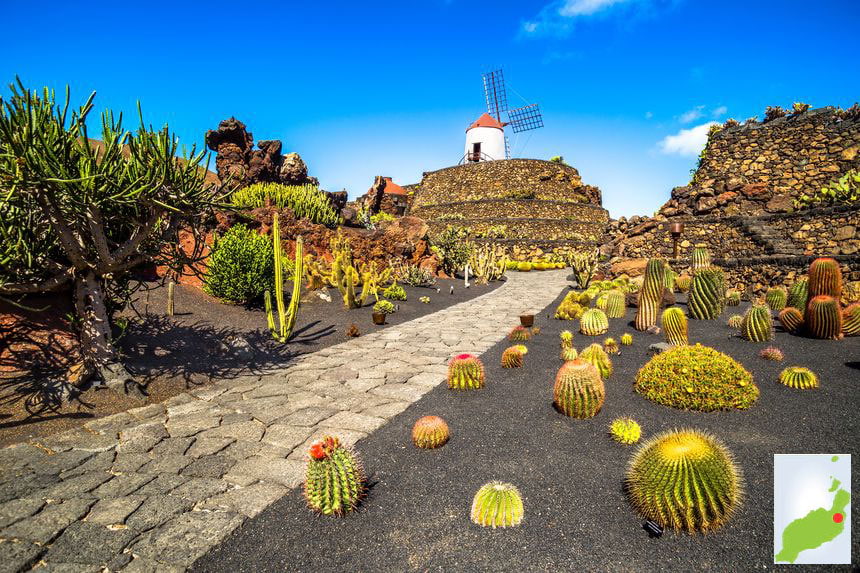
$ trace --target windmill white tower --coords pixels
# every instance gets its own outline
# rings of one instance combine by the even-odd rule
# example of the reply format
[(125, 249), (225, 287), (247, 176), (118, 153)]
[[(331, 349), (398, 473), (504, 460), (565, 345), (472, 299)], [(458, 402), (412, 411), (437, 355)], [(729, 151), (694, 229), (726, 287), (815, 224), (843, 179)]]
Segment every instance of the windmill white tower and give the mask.
[[(504, 129), (508, 125), (515, 134), (543, 127), (543, 120), (537, 103), (509, 110), (502, 69), (482, 74), (487, 111), (471, 124), (466, 131), (465, 151), (460, 163), (466, 162), (473, 163), (483, 161), (490, 161), (510, 158), (510, 147)], [(502, 113), (508, 113), (508, 122), (502, 122)]]

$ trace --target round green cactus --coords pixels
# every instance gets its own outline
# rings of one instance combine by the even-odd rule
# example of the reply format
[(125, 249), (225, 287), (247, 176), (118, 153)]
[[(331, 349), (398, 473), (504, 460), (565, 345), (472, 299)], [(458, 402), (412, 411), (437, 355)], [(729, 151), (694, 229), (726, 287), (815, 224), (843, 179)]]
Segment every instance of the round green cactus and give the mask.
[(674, 345), (684, 345), (688, 344), (688, 327), (687, 318), (679, 307), (671, 307), (664, 310), (661, 320), (662, 327), (668, 343)]
[(743, 315), (733, 315), (728, 319), (727, 323), (729, 327), (737, 330), (741, 329), (743, 323), (744, 317)]
[(786, 331), (790, 333), (798, 333), (804, 326), (805, 321), (803, 315), (800, 310), (790, 305), (778, 313), (778, 320)]
[(508, 335), (508, 340), (515, 342), (521, 342), (528, 341), (531, 337), (531, 332), (528, 328), (518, 325), (511, 330)]
[(860, 335), (860, 303), (853, 303), (844, 309), (843, 314), (843, 332), (845, 336), (855, 336)]
[(808, 294), (809, 298), (825, 295), (832, 297), (837, 301), (841, 298), (842, 290), (842, 281), (841, 270), (838, 262), (831, 258), (823, 257), (815, 260), (811, 263), (808, 275)]
[(715, 319), (723, 312), (726, 300), (725, 293), (725, 281), (723, 271), (716, 267), (708, 267), (697, 270), (694, 276), (688, 299), (688, 305), (691, 317), (701, 320), (710, 320)]
[(620, 318), (624, 316), (626, 311), (626, 299), (624, 294), (621, 290), (615, 289), (607, 293), (605, 312), (608, 318)]
[(741, 327), (741, 335), (745, 340), (755, 342), (763, 342), (773, 339), (773, 331), (772, 320), (769, 307), (761, 305), (754, 305), (748, 309), (744, 317)]
[(577, 350), (574, 348), (562, 348), (560, 355), (561, 359), (566, 362), (576, 359), (578, 356)]
[(633, 344), (633, 337), (630, 333), (625, 333), (621, 335), (620, 340), (621, 345), (623, 345), (628, 346)]
[(530, 262), (522, 261), (524, 262), (519, 262), (517, 266), (517, 270), (523, 272), (527, 272), (532, 270), (532, 265)]
[(523, 364), (523, 353), (516, 347), (509, 347), (503, 351), (501, 359), (501, 364), (503, 368), (520, 368)]
[(735, 289), (729, 289), (726, 293), (726, 306), (739, 306), (741, 301), (741, 293)]
[(449, 389), (466, 390), (483, 388), (485, 383), (485, 378), (484, 367), (480, 359), (473, 355), (465, 353), (455, 356), (449, 363), (447, 380)]
[(819, 387), (819, 381), (817, 375), (807, 368), (798, 366), (791, 366), (783, 370), (779, 376), (779, 381), (784, 385), (796, 389), (813, 389)]
[(610, 425), (609, 430), (610, 434), (615, 441), (626, 445), (630, 445), (638, 442), (641, 436), (641, 427), (636, 421), (628, 417), (620, 417), (613, 420)]
[(597, 336), (607, 332), (609, 326), (606, 314), (601, 310), (593, 308), (585, 311), (581, 319), (580, 326), (580, 332), (585, 335), (590, 336)]
[(689, 429), (664, 432), (643, 443), (632, 459), (627, 469), (626, 488), (633, 506), (642, 517), (652, 520), (667, 528), (692, 533), (716, 530), (727, 522), (740, 505), (742, 498), (742, 477), (728, 449), (715, 436)]
[(781, 361), (784, 359), (784, 355), (782, 351), (778, 348), (771, 346), (763, 349), (759, 352), (759, 356), (764, 359), (774, 361)]
[(311, 445), (309, 452), (310, 459), (307, 466), (304, 493), (310, 508), (324, 515), (343, 515), (355, 509), (365, 490), (365, 478), (361, 464), (356, 454), (351, 449), (341, 446), (337, 437), (327, 436)]
[(701, 247), (694, 247), (691, 259), (691, 266), (693, 271), (696, 271), (700, 269), (710, 267), (711, 265), (711, 257), (707, 248)]
[(773, 287), (768, 290), (765, 298), (767, 306), (772, 310), (778, 312), (785, 308), (787, 300), (787, 291), (782, 287)]
[(790, 288), (788, 294), (786, 306), (802, 310), (806, 308), (808, 301), (808, 280), (804, 278), (797, 281)]
[(424, 449), (434, 449), (442, 446), (450, 439), (450, 430), (445, 420), (440, 417), (432, 415), (428, 415), (418, 419), (413, 427), (412, 434), (413, 443), (418, 447)]
[(684, 293), (688, 292), (691, 286), (692, 281), (692, 277), (686, 274), (682, 274), (675, 278), (675, 286), (679, 292)]
[(618, 354), (620, 351), (618, 343), (614, 338), (610, 337), (604, 340), (603, 344), (603, 348), (606, 353), (610, 355)]
[(517, 526), (523, 521), (524, 509), (522, 498), (517, 488), (511, 484), (499, 482), (490, 482), (480, 488), (474, 497), (471, 510), (471, 521), (480, 526), (493, 528)]
[(637, 311), (635, 318), (635, 328), (640, 331), (644, 331), (651, 327), (656, 325), (658, 311), (662, 302), (664, 283), (665, 261), (661, 259), (653, 258), (647, 261), (643, 284), (639, 294), (639, 299)]
[(595, 308), (601, 310), (606, 311), (608, 292), (601, 292), (595, 300)]
[(601, 345), (595, 343), (587, 347), (580, 353), (579, 358), (592, 364), (598, 371), (602, 379), (606, 380), (612, 373), (613, 369), (612, 361), (607, 353)]
[(554, 404), (560, 412), (568, 416), (581, 419), (593, 417), (600, 411), (605, 399), (605, 390), (603, 381), (597, 370), (592, 364), (581, 359), (575, 359), (564, 364), (557, 373), (554, 389)]
[(815, 338), (822, 339), (839, 339), (842, 335), (842, 313), (839, 304), (838, 299), (828, 295), (819, 295), (813, 297), (809, 302), (805, 318), (805, 324), (810, 335)]
[(563, 330), (560, 334), (560, 343), (562, 349), (569, 348), (573, 348), (573, 342), (574, 334), (569, 330)]

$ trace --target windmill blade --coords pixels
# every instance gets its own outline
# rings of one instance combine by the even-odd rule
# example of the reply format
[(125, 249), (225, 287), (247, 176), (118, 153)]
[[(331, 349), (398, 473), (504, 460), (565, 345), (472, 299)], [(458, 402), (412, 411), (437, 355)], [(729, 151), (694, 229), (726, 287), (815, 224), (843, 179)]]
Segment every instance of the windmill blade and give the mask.
[(544, 126), (542, 116), (538, 104), (532, 104), (514, 109), (508, 111), (509, 119), (509, 124), (514, 133), (518, 133), (532, 130), (540, 128)]
[(501, 69), (499, 69), (482, 74), (483, 84), (488, 113), (501, 122), (501, 114), (508, 110), (507, 98), (505, 88), (503, 73)]

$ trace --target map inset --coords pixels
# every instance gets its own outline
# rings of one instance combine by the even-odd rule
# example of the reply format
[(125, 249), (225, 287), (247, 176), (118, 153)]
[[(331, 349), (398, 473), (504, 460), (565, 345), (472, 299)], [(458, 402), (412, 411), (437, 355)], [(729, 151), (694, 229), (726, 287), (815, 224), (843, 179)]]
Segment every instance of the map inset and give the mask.
[(775, 454), (774, 462), (774, 562), (797, 564), (851, 564), (850, 502), (851, 498), (851, 456), (847, 454)]

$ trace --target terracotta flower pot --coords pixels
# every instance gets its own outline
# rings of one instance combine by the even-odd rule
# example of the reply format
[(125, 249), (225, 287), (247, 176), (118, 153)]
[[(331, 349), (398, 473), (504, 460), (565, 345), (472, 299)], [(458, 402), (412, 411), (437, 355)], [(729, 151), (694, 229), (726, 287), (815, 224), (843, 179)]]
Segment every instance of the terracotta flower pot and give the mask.
[(534, 314), (527, 314), (525, 315), (520, 315), (520, 322), (523, 327), (532, 327), (534, 323)]
[(372, 315), (373, 323), (377, 325), (384, 325), (386, 320), (386, 315), (385, 313), (377, 312), (373, 312)]

